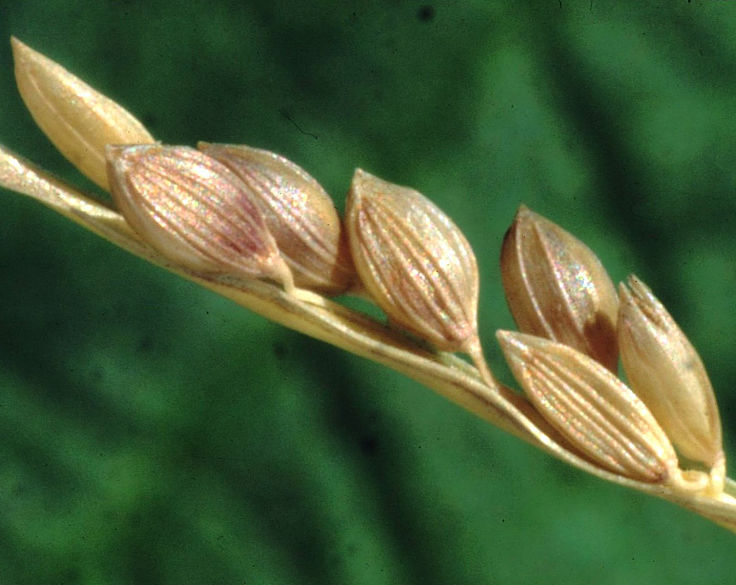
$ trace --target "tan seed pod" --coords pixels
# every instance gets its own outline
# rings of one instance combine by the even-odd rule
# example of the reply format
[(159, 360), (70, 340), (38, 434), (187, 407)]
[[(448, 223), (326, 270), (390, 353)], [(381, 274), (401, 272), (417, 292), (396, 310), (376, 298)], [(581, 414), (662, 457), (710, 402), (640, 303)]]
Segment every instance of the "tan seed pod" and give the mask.
[(586, 355), (565, 345), (539, 337), (514, 332), (498, 331), (497, 336), (513, 374), (541, 415), (577, 448), (602, 467), (629, 478), (652, 483), (664, 483), (680, 477), (675, 452), (667, 436), (642, 401), (622, 382), (598, 362)]
[(562, 228), (522, 205), (504, 239), (501, 256), (502, 279), (509, 308), (519, 329), (523, 332), (560, 342), (593, 357), (613, 372), (617, 372), (618, 360), (616, 326), (618, 303), (615, 286), (597, 257), (588, 247)]
[(664, 307), (645, 284), (632, 275), (628, 281), (628, 287), (622, 283), (620, 287), (621, 306), (618, 327), (622, 362), (632, 388), (648, 406), (683, 456), (711, 467), (723, 464), (721, 427), (717, 404), (711, 384), (698, 353)]
[(95, 90), (55, 62), (32, 49), (15, 38), (11, 38), (15, 67), (16, 82), (23, 101), (37, 124), (61, 153), (85, 175), (102, 188), (108, 189), (105, 156), (105, 146), (109, 144), (138, 144), (155, 142), (153, 138), (139, 121), (118, 104)]
[(299, 286), (329, 294), (338, 294), (344, 292), (356, 277), (341, 220), (330, 197), (315, 179), (298, 166), (280, 155), (264, 150), (238, 145), (199, 143), (199, 150), (216, 159), (232, 170), (241, 180), (249, 191), (252, 200), (258, 204), (263, 214), (267, 225), (277, 244), (282, 256), (292, 270), (295, 282)]
[(109, 178), (113, 199), (126, 220), (140, 236), (163, 255), (178, 265), (198, 274), (244, 278), (266, 278), (282, 282), (287, 289), (294, 288), (290, 271), (281, 257), (258, 206), (251, 200), (237, 176), (221, 163), (189, 147), (154, 145), (108, 146), (107, 153)]
[(462, 351), (470, 354), (487, 380), (491, 378), (482, 356), (477, 330), (477, 311), (479, 280), (475, 257), (469, 244), (459, 229), (438, 207), (417, 191), (387, 182), (359, 169), (354, 174), (346, 206), (346, 222), (352, 255), (360, 279), (375, 302), (393, 322), (445, 351)]

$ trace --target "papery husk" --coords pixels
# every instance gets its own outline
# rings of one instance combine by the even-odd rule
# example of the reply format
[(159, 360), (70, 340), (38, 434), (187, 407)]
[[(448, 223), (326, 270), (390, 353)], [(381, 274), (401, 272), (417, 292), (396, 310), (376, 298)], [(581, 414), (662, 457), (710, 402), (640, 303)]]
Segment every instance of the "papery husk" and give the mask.
[(502, 280), (509, 308), (520, 331), (560, 342), (591, 356), (613, 372), (617, 372), (618, 362), (616, 327), (618, 301), (615, 286), (597, 257), (588, 247), (557, 225), (522, 205), (504, 239), (501, 255)]
[(443, 350), (460, 352), (477, 334), (478, 274), (476, 260), (468, 242), (454, 223), (432, 202), (415, 190), (390, 183), (358, 169), (354, 175), (347, 202), (346, 220), (354, 263), (363, 284), (373, 299), (392, 321)]
[(477, 314), (479, 279), (475, 256), (463, 233), (436, 205), (416, 190), (392, 184), (357, 168), (354, 174), (346, 205), (346, 223), (352, 257), (362, 284), (375, 302), (387, 315), (390, 321), (445, 351), (469, 353), (488, 385), (497, 385), (483, 355), (477, 330)]
[(296, 285), (330, 295), (341, 294), (351, 285), (355, 277), (355, 272), (341, 220), (330, 197), (316, 180), (294, 163), (275, 153), (242, 145), (198, 143), (199, 150), (216, 159), (232, 170), (244, 183), (252, 200), (259, 205), (269, 230), (274, 238), (282, 256), (291, 269)]
[(588, 356), (568, 346), (539, 337), (514, 332), (498, 331), (497, 336), (513, 374), (541, 415), (573, 445), (601, 466), (629, 478), (652, 483), (665, 483), (672, 479), (679, 480), (676, 454), (667, 436), (645, 405), (636, 394), (601, 364)]
[(113, 199), (128, 223), (144, 240), (166, 257), (194, 273), (239, 278), (269, 278), (283, 283), (286, 288), (293, 288), (290, 271), (281, 257), (258, 206), (250, 199), (238, 177), (222, 164), (191, 147), (154, 145), (110, 146), (107, 153), (109, 177)]
[(647, 286), (634, 276), (628, 279), (628, 287), (622, 283), (620, 287), (621, 306), (618, 324), (619, 343), (623, 365), (631, 387), (649, 407), (680, 453), (688, 459), (712, 467), (724, 466), (720, 417), (713, 389), (705, 369), (697, 352), (671, 316)]
[(15, 75), (18, 89), (25, 104), (37, 124), (61, 153), (87, 177), (104, 189), (109, 189), (106, 170), (105, 147), (109, 144), (139, 144), (155, 142), (142, 123), (120, 105), (101, 94), (57, 63), (37, 52), (12, 36), (11, 41), (15, 65)]

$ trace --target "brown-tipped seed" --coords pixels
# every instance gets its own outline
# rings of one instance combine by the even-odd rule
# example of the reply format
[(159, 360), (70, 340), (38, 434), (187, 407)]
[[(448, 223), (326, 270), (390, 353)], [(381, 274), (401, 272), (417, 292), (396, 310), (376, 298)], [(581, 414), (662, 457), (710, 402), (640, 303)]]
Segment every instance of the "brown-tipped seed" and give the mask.
[(227, 167), (191, 147), (154, 145), (110, 146), (107, 150), (109, 178), (113, 199), (128, 223), (149, 244), (174, 263), (194, 273), (241, 278), (267, 278), (282, 282), (287, 289), (293, 286), (290, 271), (281, 257), (258, 206), (250, 199), (241, 182)]
[(318, 182), (298, 166), (283, 157), (268, 151), (240, 145), (230, 145), (201, 143), (197, 146), (202, 152), (216, 159), (228, 167), (243, 181), (251, 197), (260, 207), (269, 230), (276, 242), (282, 256), (292, 270), (295, 283), (299, 286), (329, 294), (343, 293), (353, 281), (355, 274), (341, 220), (331, 199)]
[(38, 125), (60, 152), (85, 175), (102, 188), (108, 189), (105, 158), (105, 145), (110, 144), (135, 144), (150, 143), (154, 140), (142, 124), (121, 106), (92, 88), (58, 64), (32, 49), (15, 38), (11, 38), (15, 67), (16, 82), (23, 101)]
[(618, 303), (615, 287), (599, 260), (588, 247), (560, 227), (522, 205), (505, 237), (501, 255), (502, 280), (509, 308), (519, 329), (523, 332), (557, 341), (591, 356), (613, 372), (617, 371), (618, 360), (616, 326)]
[(621, 305), (618, 324), (619, 340), (623, 365), (632, 388), (647, 405), (683, 456), (709, 466), (722, 465), (721, 425), (713, 389), (699, 355), (664, 307), (646, 285), (631, 275), (627, 286), (620, 284)]
[(679, 478), (676, 454), (667, 436), (642, 401), (629, 388), (598, 362), (586, 355), (567, 346), (542, 338), (515, 332), (499, 331), (497, 336), (514, 375), (542, 416), (577, 448), (603, 467), (624, 476), (641, 481), (660, 483)]
[(374, 300), (393, 322), (427, 340), (440, 349), (451, 351), (468, 351), (468, 344), (477, 341), (477, 308), (479, 284), (476, 260), (468, 242), (454, 223), (430, 201), (415, 190), (389, 183), (358, 169), (354, 174), (347, 202), (346, 222), (353, 259), (362, 282)]

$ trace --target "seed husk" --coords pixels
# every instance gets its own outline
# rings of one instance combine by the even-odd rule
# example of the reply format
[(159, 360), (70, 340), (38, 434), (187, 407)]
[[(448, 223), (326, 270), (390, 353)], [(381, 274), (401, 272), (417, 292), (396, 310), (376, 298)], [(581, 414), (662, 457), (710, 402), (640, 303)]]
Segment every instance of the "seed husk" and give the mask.
[(358, 274), (367, 291), (392, 322), (446, 351), (463, 351), (470, 354), (487, 380), (491, 377), (483, 361), (477, 330), (477, 310), (479, 283), (476, 259), (469, 244), (457, 226), (431, 201), (415, 190), (390, 183), (359, 169), (354, 174), (346, 206), (346, 222), (351, 251)]
[(198, 143), (199, 150), (221, 162), (236, 174), (248, 189), (252, 200), (257, 203), (263, 214), (269, 230), (276, 242), (282, 256), (289, 266), (298, 286), (333, 295), (343, 293), (356, 277), (342, 223), (331, 199), (319, 183), (301, 168), (287, 159), (269, 151), (238, 145)]
[(587, 246), (557, 225), (522, 205), (504, 239), (501, 256), (502, 279), (509, 308), (520, 331), (560, 342), (591, 356), (613, 372), (617, 372), (618, 360), (616, 329), (618, 302), (615, 286), (597, 257)]
[(102, 188), (109, 189), (106, 167), (105, 146), (109, 144), (136, 144), (151, 143), (155, 140), (137, 119), (120, 105), (100, 93), (55, 62), (34, 50), (15, 38), (11, 38), (15, 67), (16, 82), (21, 96), (36, 123), (61, 153), (86, 176)]
[(178, 265), (198, 274), (239, 278), (267, 278), (281, 282), (287, 290), (293, 288), (291, 273), (280, 255), (259, 208), (250, 198), (237, 176), (221, 163), (189, 147), (154, 145), (110, 146), (107, 151), (109, 179), (113, 198), (120, 211), (134, 230), (155, 249)]
[(681, 454), (689, 459), (711, 467), (723, 464), (721, 425), (718, 409), (712, 386), (698, 353), (665, 308), (646, 285), (634, 276), (630, 276), (627, 285), (620, 284), (621, 309), (619, 315), (618, 330), (623, 366), (632, 388), (648, 406)]
[(646, 482), (663, 483), (680, 476), (677, 466), (677, 457), (667, 436), (646, 406), (637, 395), (600, 363), (586, 355), (568, 346), (539, 337), (515, 332), (499, 331), (497, 335), (503, 351), (515, 377), (541, 415), (576, 447), (601, 466), (626, 477)]

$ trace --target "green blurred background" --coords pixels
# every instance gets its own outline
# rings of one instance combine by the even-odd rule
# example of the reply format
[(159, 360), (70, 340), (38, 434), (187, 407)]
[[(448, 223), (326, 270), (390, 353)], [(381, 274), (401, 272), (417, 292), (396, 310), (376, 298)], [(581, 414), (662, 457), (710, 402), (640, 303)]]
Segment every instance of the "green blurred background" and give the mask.
[[(287, 330), (120, 251), (32, 201), (3, 191), (0, 238), (0, 584), (287, 584), (732, 583), (736, 573), (735, 536), (681, 509), (590, 478), (498, 431), (402, 376)], [(722, 410), (728, 454), (736, 458), (736, 309), (736, 5), (723, 1), (357, 2), (79, 1), (0, 1), (0, 39), (15, 35), (127, 106), (165, 143), (240, 142), (281, 152), (311, 172), (342, 205), (354, 166), (421, 190), (455, 218), (476, 250), (482, 274), (480, 325), (490, 364), (508, 378), (494, 340), (494, 329), (513, 327), (501, 290), (497, 260), (503, 234), (521, 201), (570, 230), (595, 249), (617, 281), (633, 271), (651, 285), (693, 340), (709, 369)], [(15, 92), (9, 44), (3, 40), (0, 52), (0, 141), (82, 188), (91, 188), (38, 131)]]

